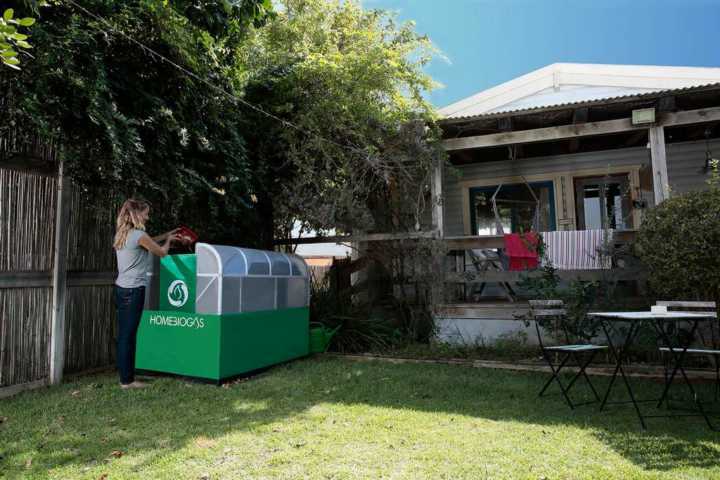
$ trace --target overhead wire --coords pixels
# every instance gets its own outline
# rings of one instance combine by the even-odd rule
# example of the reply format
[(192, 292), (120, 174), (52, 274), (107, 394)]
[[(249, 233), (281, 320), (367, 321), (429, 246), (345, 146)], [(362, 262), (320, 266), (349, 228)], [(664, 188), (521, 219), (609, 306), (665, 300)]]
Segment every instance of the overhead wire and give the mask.
[(121, 36), (132, 43), (138, 46), (145, 52), (165, 62), (190, 77), (200, 82), (231, 99), (260, 114), (279, 122), (283, 125), (299, 132), (340, 148), (355, 154), (364, 154), (360, 149), (341, 144), (333, 140), (329, 139), (318, 133), (307, 130), (266, 110), (261, 107), (238, 96), (232, 93), (170, 59), (114, 26), (111, 22), (100, 15), (90, 11), (73, 0), (66, 0), (68, 4), (72, 5), (90, 17), (102, 23), (110, 30)]
[(102, 16), (91, 11), (79, 4), (74, 0), (66, 0), (68, 4), (75, 7), (86, 15), (105, 25), (107, 29), (119, 35), (139, 47), (143, 51), (165, 62), (184, 74), (198, 81), (242, 105), (260, 114), (276, 121), (305, 135), (313, 137), (321, 141), (339, 148), (356, 156), (361, 160), (372, 165), (371, 154), (364, 149), (341, 144), (318, 133), (307, 130), (264, 109), (232, 93), (170, 59), (116, 27), (108, 20)]

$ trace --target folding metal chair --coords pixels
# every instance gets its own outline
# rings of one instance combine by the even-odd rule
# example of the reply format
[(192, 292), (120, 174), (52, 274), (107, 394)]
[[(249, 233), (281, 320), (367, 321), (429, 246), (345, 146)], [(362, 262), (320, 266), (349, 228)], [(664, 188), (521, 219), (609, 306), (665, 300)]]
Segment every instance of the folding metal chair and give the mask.
[[(676, 345), (669, 345), (658, 348), (663, 355), (663, 362), (665, 369), (665, 390), (660, 402), (661, 404), (663, 399), (667, 400), (667, 392), (669, 385), (673, 380), (678, 370), (684, 377), (686, 374), (682, 362), (676, 362), (671, 374), (668, 374), (668, 367), (667, 358), (673, 358), (678, 354), (708, 356), (712, 358), (715, 368), (715, 381), (714, 400), (717, 401), (720, 397), (720, 348), (715, 332), (715, 326), (711, 322), (710, 327), (711, 338), (709, 347), (693, 348), (687, 348), (685, 351), (682, 346)], [(683, 311), (699, 313), (707, 313), (717, 316), (717, 307), (716, 302), (694, 301), (658, 301), (655, 305), (664, 306), (675, 311)], [(702, 341), (706, 346), (708, 342), (704, 338)], [(676, 331), (673, 336), (679, 335), (681, 333)], [(664, 355), (671, 352), (671, 355)], [(692, 340), (688, 338), (688, 342)]]
[[(469, 257), (473, 266), (478, 274), (482, 274), (491, 271), (504, 271), (502, 254), (500, 252), (488, 249), (473, 249), (468, 251)], [(498, 282), (498, 284), (503, 291), (507, 299), (511, 302), (515, 302), (515, 292), (509, 282)], [(474, 302), (479, 300), (488, 282), (482, 282), (480, 285), (476, 284), (471, 292)]]
[[(538, 396), (543, 396), (553, 380), (557, 383), (566, 402), (571, 409), (578, 406), (602, 401), (585, 370), (599, 351), (606, 350), (607, 346), (576, 342), (571, 340), (574, 336), (568, 328), (566, 312), (563, 301), (559, 300), (529, 300), (531, 316), (534, 320), (539, 343), (543, 357), (551, 369), (552, 375), (544, 385)], [(581, 403), (573, 403), (568, 393), (582, 375), (593, 393), (595, 400)], [(567, 343), (563, 344), (548, 346), (544, 344), (541, 326), (551, 326), (553, 331), (561, 333)], [(579, 369), (566, 386), (560, 378), (561, 372), (571, 358)], [(559, 362), (553, 360), (553, 356), (558, 357)]]

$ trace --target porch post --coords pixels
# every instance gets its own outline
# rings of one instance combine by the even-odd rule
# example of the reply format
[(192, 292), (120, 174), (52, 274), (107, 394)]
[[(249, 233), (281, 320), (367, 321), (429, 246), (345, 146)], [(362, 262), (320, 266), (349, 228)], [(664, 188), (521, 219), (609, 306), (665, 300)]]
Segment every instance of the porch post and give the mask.
[(649, 140), (651, 152), (653, 178), (654, 196), (656, 206), (669, 197), (669, 187), (666, 157), (666, 150), (664, 133), (664, 129), (661, 125), (649, 128)]
[(54, 261), (52, 283), (52, 315), (50, 335), (50, 384), (59, 384), (62, 380), (65, 356), (65, 322), (66, 300), (66, 269), (67, 243), (67, 227), (69, 214), (70, 186), (64, 175), (64, 164), (60, 159), (57, 181), (57, 191), (54, 246)]
[[(432, 228), (438, 240), (444, 238), (444, 226), (443, 203), (442, 183), (444, 163), (442, 160), (437, 160), (434, 165), (431, 183), (432, 215)], [(431, 311), (435, 312), (439, 306), (444, 300), (445, 274), (445, 255), (442, 253), (436, 253), (432, 255), (431, 264), (431, 269), (434, 279), (431, 284)]]
[(432, 228), (437, 234), (439, 238), (443, 238), (444, 234), (443, 194), (442, 189), (443, 169), (444, 165), (442, 160), (438, 160), (434, 165), (431, 183), (432, 215)]

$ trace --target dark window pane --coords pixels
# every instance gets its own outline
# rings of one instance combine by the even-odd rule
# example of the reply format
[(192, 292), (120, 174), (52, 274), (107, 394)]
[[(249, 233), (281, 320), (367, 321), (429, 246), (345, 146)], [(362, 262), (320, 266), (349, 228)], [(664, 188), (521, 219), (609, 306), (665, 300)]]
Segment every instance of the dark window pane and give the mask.
[(613, 176), (609, 177), (599, 177), (579, 179), (575, 180), (578, 229), (600, 229), (604, 228), (619, 229), (628, 228), (631, 224), (630, 217), (631, 213), (630, 206), (630, 199), (627, 176)]
[(548, 182), (532, 185), (533, 192), (539, 203), (534, 198), (527, 185), (523, 184), (502, 185), (496, 196), (498, 219), (496, 217), (492, 206), (492, 197), (497, 190), (497, 186), (471, 189), (471, 203), (473, 211), (474, 228), (473, 235), (496, 235), (496, 224), (499, 220), (505, 233), (518, 232), (526, 232), (534, 229), (536, 210), (539, 218), (539, 231), (554, 231), (554, 217), (552, 183)]

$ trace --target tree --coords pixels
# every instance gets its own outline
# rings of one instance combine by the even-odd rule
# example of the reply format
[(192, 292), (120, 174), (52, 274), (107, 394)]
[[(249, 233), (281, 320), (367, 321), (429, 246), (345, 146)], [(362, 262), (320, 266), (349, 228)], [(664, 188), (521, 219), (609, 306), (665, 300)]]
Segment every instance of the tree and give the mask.
[[(6, 94), (0, 117), (63, 146), (61, 151), (73, 180), (96, 198), (141, 194), (154, 204), (154, 218), (165, 224), (182, 220), (202, 230), (204, 239), (269, 246), (271, 239), (298, 219), (314, 229), (339, 227), (345, 230), (409, 230), (421, 224), (431, 165), (442, 157), (433, 111), (423, 96), (434, 84), (422, 70), (434, 51), (428, 39), (415, 33), (412, 24), (398, 25), (392, 16), (379, 11), (366, 11), (352, 1), (286, 0), (273, 15), (270, 0), (215, 1), (201, 0), (152, 0), (134, 1), (86, 0), (82, 2), (56, 2), (40, 11), (41, 22), (34, 27), (35, 60), (15, 76), (0, 76), (0, 90)], [(264, 114), (252, 106), (256, 104), (276, 118)]]
[[(71, 2), (59, 2), (40, 10), (42, 20), (34, 29), (35, 60), (13, 76), (0, 76), (0, 90), (6, 95), (0, 113), (3, 124), (23, 125), (23, 129), (60, 146), (68, 171), (75, 181), (94, 200), (141, 194), (153, 203), (153, 219), (162, 225), (184, 221), (201, 230), (205, 238), (223, 241), (253, 239), (244, 224), (254, 213), (248, 186), (253, 177), (242, 132), (246, 113), (232, 97), (241, 93), (230, 71), (236, 51), (251, 25), (259, 25), (268, 14), (269, 1), (212, 2), (218, 6), (209, 17), (195, 14), (208, 2), (200, 1), (169, 2), (160, 0), (117, 2), (106, 0), (84, 0), (80, 8)], [(15, 10), (28, 9), (19, 3)], [(169, 62), (182, 66), (184, 72)]]
[(247, 98), (288, 123), (284, 124), (257, 114), (252, 121), (257, 126), (247, 138), (253, 153), (253, 166), (262, 182), (257, 188), (267, 216), (272, 215), (277, 231), (287, 233), (296, 220), (315, 230), (340, 228), (346, 231), (371, 230), (382, 231), (414, 229), (422, 222), (423, 206), (429, 194), (429, 175), (433, 163), (443, 159), (438, 132), (433, 125), (434, 113), (424, 96), (435, 84), (422, 70), (435, 52), (428, 38), (415, 33), (413, 23), (399, 25), (392, 15), (376, 10), (364, 10), (355, 1), (285, 0), (280, 3), (277, 16), (261, 29), (253, 29), (249, 41), (241, 46), (238, 78), (247, 83)]

